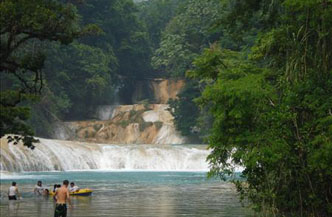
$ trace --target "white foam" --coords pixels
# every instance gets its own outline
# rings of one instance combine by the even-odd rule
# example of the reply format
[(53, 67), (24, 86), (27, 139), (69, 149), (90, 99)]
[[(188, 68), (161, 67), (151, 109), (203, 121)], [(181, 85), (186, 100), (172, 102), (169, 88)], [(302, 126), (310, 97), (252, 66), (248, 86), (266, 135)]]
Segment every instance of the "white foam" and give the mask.
[(46, 179), (50, 177), (46, 175), (33, 175), (21, 173), (13, 173), (2, 171), (0, 171), (0, 180), (5, 180), (22, 179)]
[(2, 150), (0, 154), (0, 163), (2, 171), (18, 172), (31, 171), (61, 171), (84, 170), (109, 170), (118, 171), (122, 170), (127, 171), (208, 171), (209, 167), (206, 159), (210, 151), (200, 148), (196, 148), (187, 146), (155, 145), (107, 145), (54, 140), (40, 139), (40, 143), (36, 144), (36, 148), (31, 150), (21, 145), (9, 145), (9, 147)]
[(143, 118), (145, 122), (154, 122), (161, 121), (159, 115), (157, 111), (151, 110), (149, 111), (147, 111), (143, 113)]
[(115, 109), (119, 106), (115, 105), (105, 105), (103, 106), (99, 106), (97, 107), (96, 116), (99, 120), (109, 120), (113, 118), (115, 114)]
[(165, 123), (159, 131), (153, 143), (158, 144), (165, 144), (163, 143), (172, 144), (182, 144), (185, 142), (185, 138), (178, 133), (173, 126)]

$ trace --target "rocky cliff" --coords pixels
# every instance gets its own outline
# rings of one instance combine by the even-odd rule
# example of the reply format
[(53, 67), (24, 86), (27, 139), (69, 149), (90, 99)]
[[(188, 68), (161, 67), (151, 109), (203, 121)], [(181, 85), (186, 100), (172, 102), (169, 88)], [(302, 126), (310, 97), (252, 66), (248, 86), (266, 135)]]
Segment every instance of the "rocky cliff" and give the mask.
[[(167, 103), (169, 99), (175, 99), (180, 90), (184, 85), (184, 80), (178, 80), (152, 79), (152, 80), (137, 83), (133, 97), (134, 101), (142, 100), (141, 104), (125, 105), (111, 105), (97, 106), (96, 111), (95, 120), (78, 121), (70, 122), (58, 123), (55, 128), (54, 139), (77, 140), (79, 141), (114, 144), (185, 144), (187, 140), (176, 131), (171, 113)], [(159, 104), (148, 104), (152, 101)], [(150, 96), (149, 101), (144, 97)], [(153, 98), (151, 101), (151, 95)]]
[[(62, 124), (62, 127), (58, 128), (56, 134), (57, 134), (56, 138), (61, 139), (85, 141), (92, 142), (114, 144), (182, 144), (186, 142), (186, 139), (179, 134), (175, 129), (173, 121), (173, 117), (168, 110), (168, 105), (164, 104), (152, 104), (150, 105), (137, 104), (133, 105), (122, 105), (114, 106), (104, 107), (103, 110), (104, 114), (100, 111), (100, 116), (107, 120), (95, 120), (71, 122), (66, 122)], [(107, 114), (109, 114), (109, 118), (107, 119)]]

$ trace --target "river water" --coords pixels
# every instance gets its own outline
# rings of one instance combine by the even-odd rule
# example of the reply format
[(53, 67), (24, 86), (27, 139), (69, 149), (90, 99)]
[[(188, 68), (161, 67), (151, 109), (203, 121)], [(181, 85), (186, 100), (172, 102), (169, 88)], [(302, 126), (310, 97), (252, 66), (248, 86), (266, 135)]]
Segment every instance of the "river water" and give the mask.
[[(240, 204), (235, 190), (232, 184), (228, 182), (223, 182), (217, 179), (207, 179), (205, 172), (133, 172), (115, 172), (95, 170), (96, 171), (85, 171), (49, 172), (1, 173), (0, 217), (49, 217), (53, 216), (54, 208), (54, 200), (50, 197), (37, 197), (31, 192), (37, 180), (43, 180), (44, 186), (48, 187), (65, 179), (76, 182), (81, 187), (88, 187), (94, 190), (92, 196), (88, 197), (72, 197), (73, 204), (73, 208), (68, 210), (68, 216), (75, 217), (96, 217), (115, 216), (119, 217), (140, 216), (145, 217), (160, 216), (164, 217), (183, 216), (196, 217), (207, 216), (211, 217), (215, 216), (222, 217), (248, 217), (253, 216), (249, 211)], [(17, 181), (19, 189), (22, 193), (23, 199), (18, 201), (8, 201), (6, 192), (12, 181)]]

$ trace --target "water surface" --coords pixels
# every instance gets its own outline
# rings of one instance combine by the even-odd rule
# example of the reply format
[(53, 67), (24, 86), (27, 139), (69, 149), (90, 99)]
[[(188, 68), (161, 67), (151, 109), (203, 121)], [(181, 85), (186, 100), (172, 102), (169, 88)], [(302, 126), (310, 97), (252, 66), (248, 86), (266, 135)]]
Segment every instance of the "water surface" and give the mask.
[[(87, 197), (72, 197), (74, 207), (68, 211), (68, 216), (75, 217), (94, 217), (115, 216), (119, 217), (140, 216), (144, 217), (157, 216), (167, 217), (178, 216), (182, 216), (199, 217), (203, 216), (234, 217), (249, 217), (254, 215), (249, 213), (248, 209), (242, 207), (239, 201), (235, 190), (232, 184), (218, 180), (207, 180), (205, 172), (129, 172), (81, 171), (79, 172), (52, 172), (22, 173), (6, 175), (2, 174), (1, 183), (0, 216), (19, 217), (49, 217), (53, 216), (54, 208), (54, 200), (50, 197), (37, 197), (31, 192), (37, 180), (42, 180), (45, 186), (50, 186), (65, 179), (76, 182), (81, 187), (88, 187), (94, 190), (93, 196)], [(23, 199), (19, 201), (7, 201), (6, 192), (10, 184), (14, 179), (18, 183), (19, 188), (23, 195)]]

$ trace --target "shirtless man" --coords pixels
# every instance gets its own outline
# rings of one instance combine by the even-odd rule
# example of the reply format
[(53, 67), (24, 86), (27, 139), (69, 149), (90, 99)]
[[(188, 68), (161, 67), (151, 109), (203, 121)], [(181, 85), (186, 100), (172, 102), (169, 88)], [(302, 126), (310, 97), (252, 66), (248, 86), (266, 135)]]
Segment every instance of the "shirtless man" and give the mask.
[(67, 209), (66, 202), (68, 201), (69, 206), (72, 207), (69, 195), (68, 187), (69, 181), (64, 179), (62, 187), (56, 190), (55, 196), (56, 200), (56, 205), (54, 217), (66, 217), (67, 215)]

